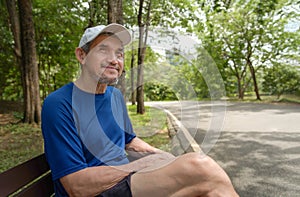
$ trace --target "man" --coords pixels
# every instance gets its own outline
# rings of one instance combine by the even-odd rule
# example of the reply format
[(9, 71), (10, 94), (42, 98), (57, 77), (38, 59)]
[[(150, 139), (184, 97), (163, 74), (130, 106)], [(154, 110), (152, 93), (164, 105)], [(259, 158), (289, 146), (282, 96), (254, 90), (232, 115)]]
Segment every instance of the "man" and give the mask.
[[(218, 164), (209, 157), (199, 153), (189, 153), (176, 158), (172, 155), (151, 146), (136, 136), (133, 131), (127, 112), (125, 103), (121, 94), (117, 89), (108, 85), (116, 82), (123, 70), (124, 52), (124, 46), (131, 42), (131, 36), (127, 29), (118, 24), (102, 25), (87, 29), (81, 39), (78, 47), (74, 53), (81, 66), (81, 73), (78, 79), (73, 83), (69, 83), (51, 94), (45, 99), (42, 112), (42, 127), (46, 156), (51, 169), (55, 187), (56, 196), (79, 196), (146, 197), (165, 197), (169, 196), (188, 197), (198, 196), (229, 197), (238, 196), (235, 191), (227, 175)], [(129, 163), (125, 150), (130, 154), (138, 154), (144, 157)]]

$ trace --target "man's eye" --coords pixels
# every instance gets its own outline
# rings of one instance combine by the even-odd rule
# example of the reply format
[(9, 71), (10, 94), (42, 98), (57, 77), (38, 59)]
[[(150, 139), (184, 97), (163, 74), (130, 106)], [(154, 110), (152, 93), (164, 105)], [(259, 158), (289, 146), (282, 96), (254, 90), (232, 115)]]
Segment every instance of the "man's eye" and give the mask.
[(102, 53), (106, 53), (107, 51), (107, 49), (105, 48), (101, 48), (98, 50)]
[(118, 58), (123, 58), (124, 55), (123, 52), (117, 52), (116, 55)]

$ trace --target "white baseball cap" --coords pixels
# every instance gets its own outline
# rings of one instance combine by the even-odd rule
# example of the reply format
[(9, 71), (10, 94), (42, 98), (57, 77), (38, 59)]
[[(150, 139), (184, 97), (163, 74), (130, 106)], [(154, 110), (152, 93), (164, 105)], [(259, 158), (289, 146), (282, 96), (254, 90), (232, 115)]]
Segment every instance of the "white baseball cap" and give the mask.
[(113, 23), (110, 24), (106, 26), (104, 25), (100, 25), (93, 27), (87, 28), (82, 36), (78, 47), (82, 47), (86, 44), (90, 42), (96, 38), (100, 33), (104, 33), (106, 32), (110, 33), (114, 33), (121, 41), (124, 46), (130, 43), (131, 41), (131, 36), (128, 30), (123, 26), (119, 24)]

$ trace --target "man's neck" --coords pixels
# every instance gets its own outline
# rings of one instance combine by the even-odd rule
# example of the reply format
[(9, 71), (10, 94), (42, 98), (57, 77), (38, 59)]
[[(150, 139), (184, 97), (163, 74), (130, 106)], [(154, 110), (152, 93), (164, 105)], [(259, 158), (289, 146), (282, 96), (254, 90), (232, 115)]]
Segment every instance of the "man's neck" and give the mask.
[(103, 94), (105, 93), (107, 88), (107, 85), (108, 84), (99, 82), (96, 84), (92, 82), (87, 82), (82, 79), (83, 78), (78, 78), (80, 79), (77, 79), (74, 83), (78, 88), (84, 91), (95, 94)]
[(98, 94), (104, 94), (107, 88), (107, 84), (99, 83), (98, 82), (95, 93)]

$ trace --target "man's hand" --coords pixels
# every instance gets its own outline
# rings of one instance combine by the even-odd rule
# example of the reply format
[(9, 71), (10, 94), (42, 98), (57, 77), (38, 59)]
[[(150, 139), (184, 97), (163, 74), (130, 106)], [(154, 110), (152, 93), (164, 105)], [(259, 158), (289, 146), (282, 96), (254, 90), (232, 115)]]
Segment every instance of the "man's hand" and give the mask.
[(137, 137), (135, 137), (130, 143), (126, 145), (126, 150), (128, 154), (130, 160), (140, 159), (140, 158), (153, 154), (171, 154), (165, 152), (150, 145), (139, 138)]
[(139, 138), (137, 137), (135, 137), (130, 143), (126, 145), (126, 151), (132, 151), (141, 153), (150, 154), (156, 153), (160, 150), (150, 145)]

